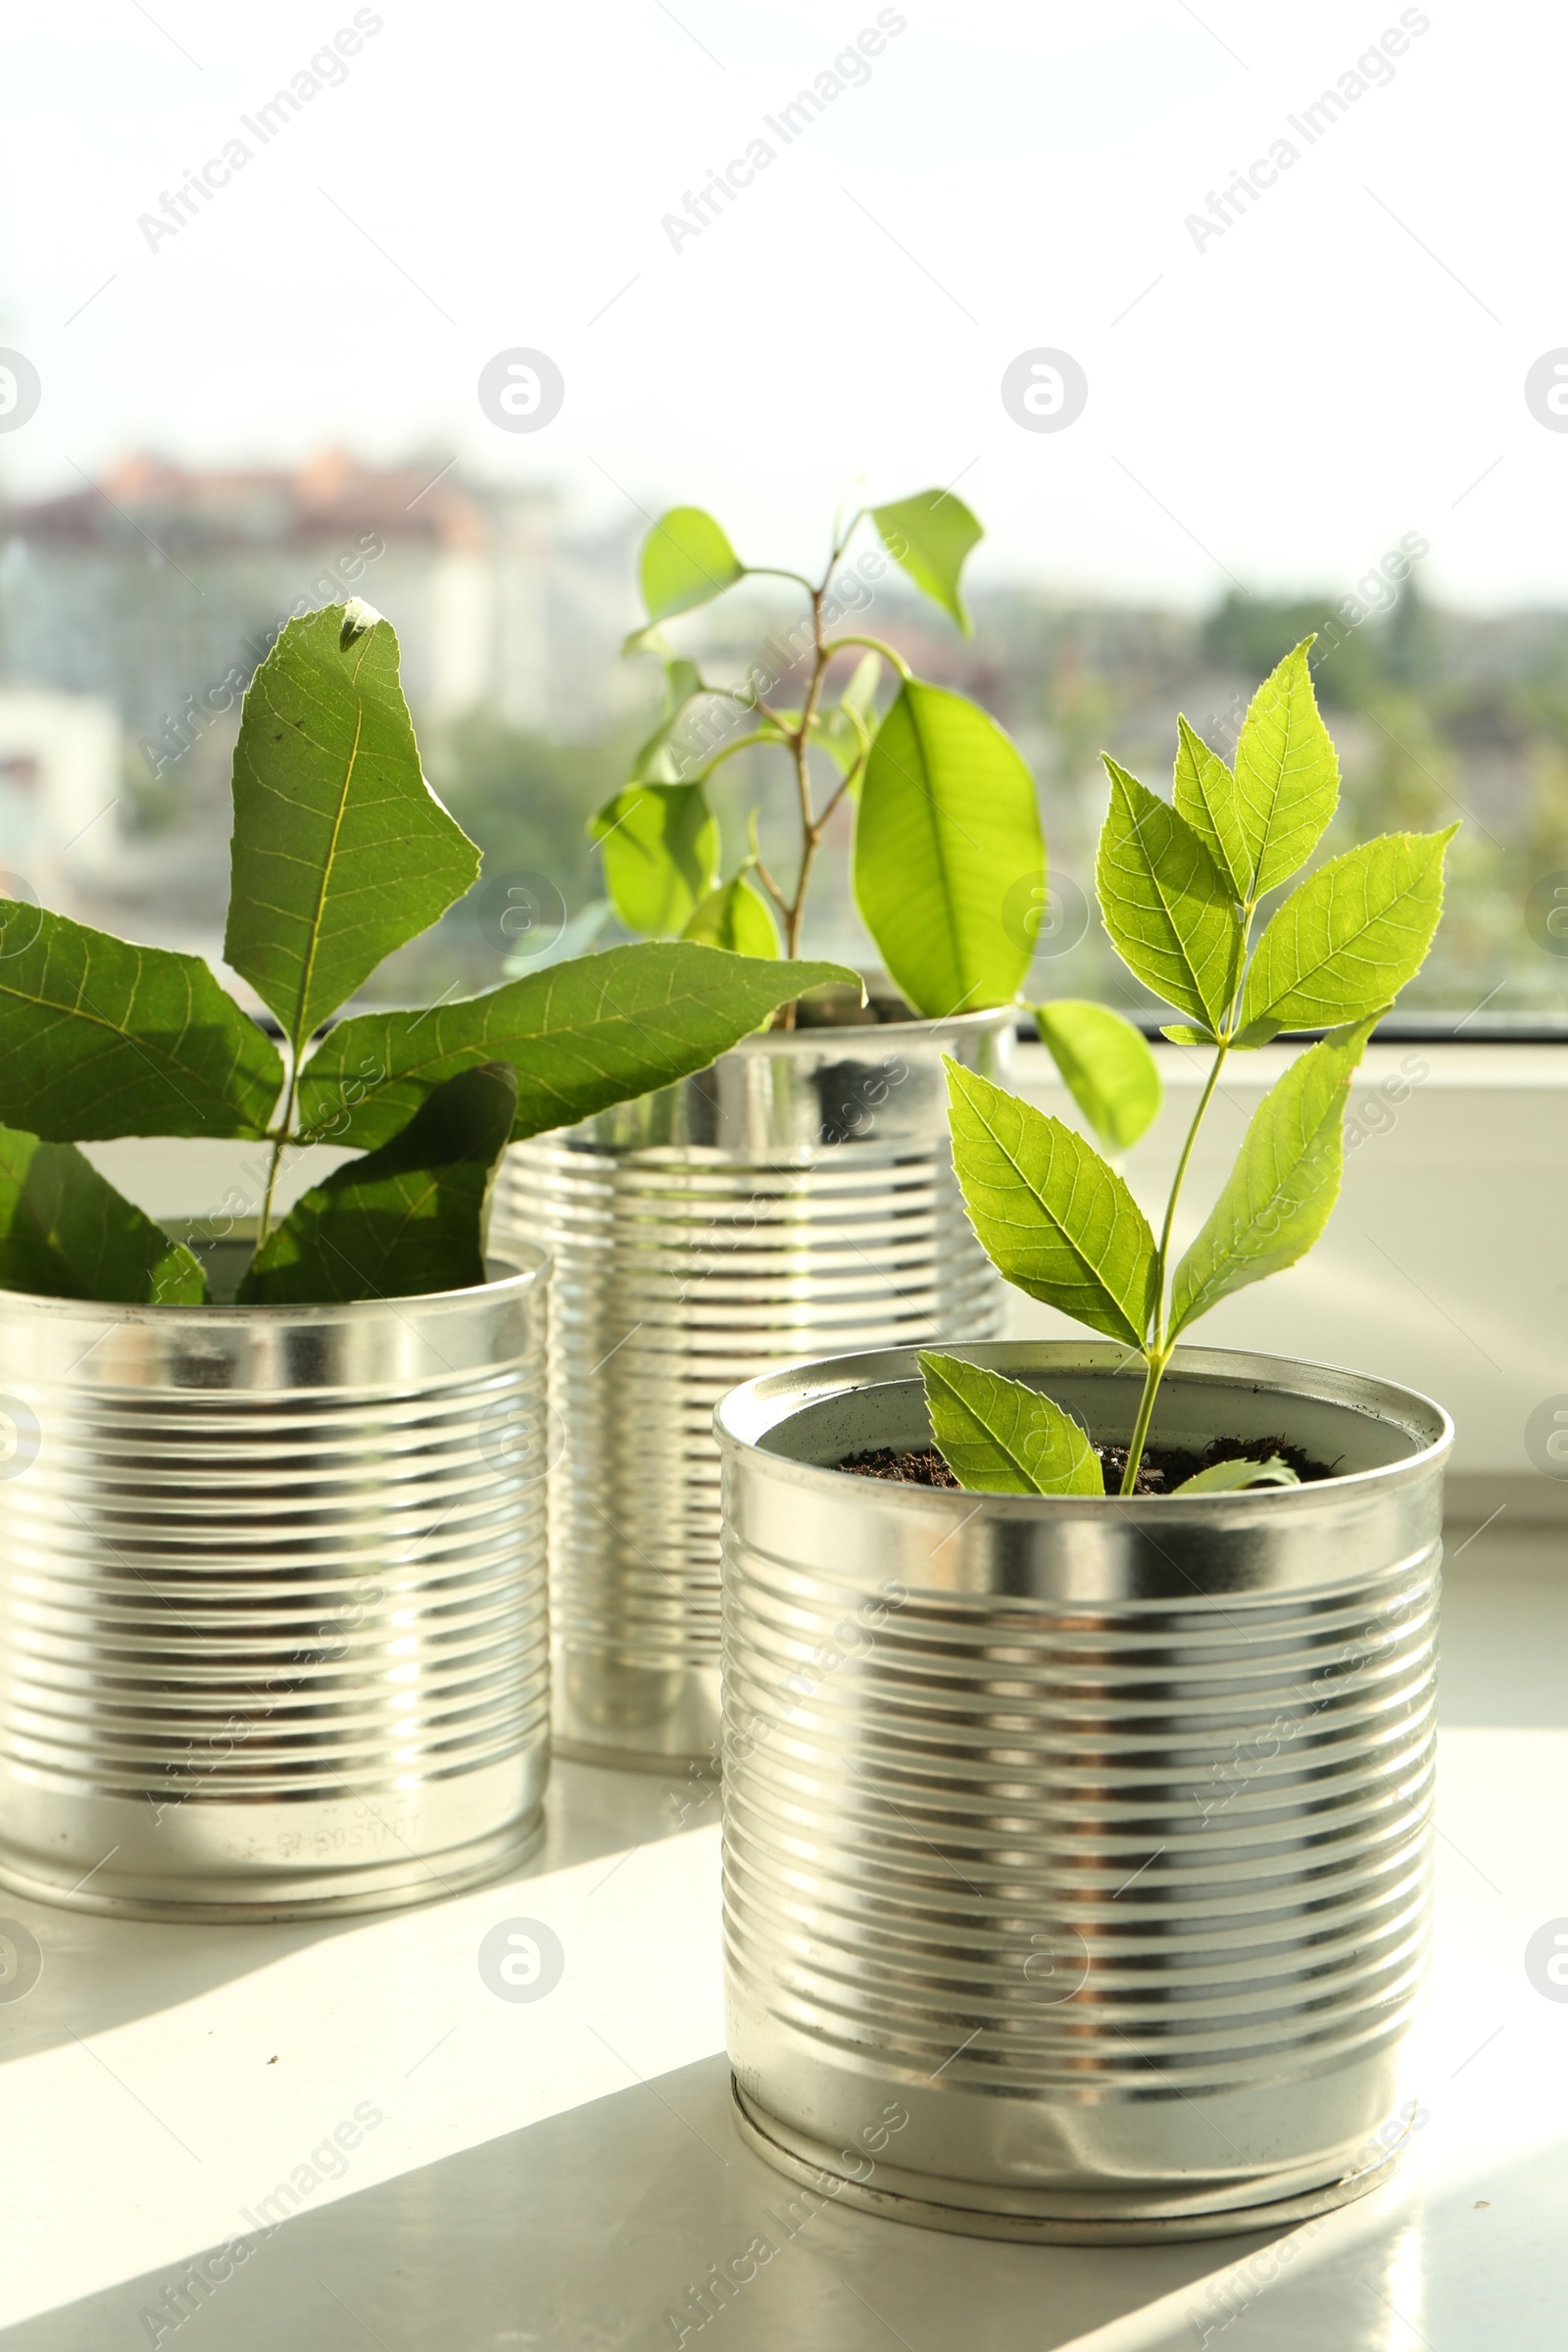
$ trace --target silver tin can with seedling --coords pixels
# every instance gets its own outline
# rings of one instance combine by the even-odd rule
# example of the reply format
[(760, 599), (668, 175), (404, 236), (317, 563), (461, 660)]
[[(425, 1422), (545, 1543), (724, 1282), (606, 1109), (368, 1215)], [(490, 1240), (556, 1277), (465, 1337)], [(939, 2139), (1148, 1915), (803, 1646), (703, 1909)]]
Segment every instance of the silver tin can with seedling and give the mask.
[[(929, 1491), (836, 1472), (846, 1455), (931, 1442), (912, 1349), (799, 1366), (741, 1388), (717, 1414), (725, 1482), (725, 1901), (730, 2050), (743, 2133), (777, 2168), (848, 2202), (924, 2226), (993, 2236), (1093, 2242), (1221, 2234), (1290, 2222), (1356, 2196), (1386, 2177), (1409, 2132), (1401, 2046), (1421, 1992), (1429, 1932), (1436, 1628), (1447, 1416), (1422, 1397), (1380, 1381), (1283, 1359), (1188, 1348), (1176, 1351), (1154, 1420), (1156, 1446), (1285, 1437), (1334, 1473), (1296, 1488), (1137, 1499)], [(1126, 1441), (1141, 1384), (1114, 1345), (1015, 1343), (960, 1352), (1047, 1390), (1100, 1440)]]
[(555, 1745), (564, 1755), (654, 1769), (712, 1770), (719, 1747), (719, 1462), (710, 1428), (714, 1405), (731, 1387), (782, 1362), (843, 1350), (999, 1335), (1006, 1296), (968, 1226), (951, 1165), (942, 1055), (1000, 1081), (1006, 1073), (1015, 1010), (915, 1022), (883, 986), (861, 1026), (843, 1023), (851, 1000), (831, 1003), (835, 1024), (758, 1033), (692, 1079), (512, 1149), (502, 1166), (495, 1231), (519, 1230), (549, 1249), (554, 1262), (550, 1398), (564, 1444), (551, 1479), (551, 1583)]
[[(514, 1245), (480, 1287), (443, 1295), (304, 1306), (113, 1306), (8, 1293), (0, 1316), (0, 1410), (12, 1437), (0, 1483), (0, 1880), (52, 1902), (147, 1919), (259, 1920), (395, 1907), (476, 1883), (521, 1861), (538, 1841), (549, 1751), (545, 1567), (545, 1259)], [(218, 1248), (237, 1279), (249, 1245)]]

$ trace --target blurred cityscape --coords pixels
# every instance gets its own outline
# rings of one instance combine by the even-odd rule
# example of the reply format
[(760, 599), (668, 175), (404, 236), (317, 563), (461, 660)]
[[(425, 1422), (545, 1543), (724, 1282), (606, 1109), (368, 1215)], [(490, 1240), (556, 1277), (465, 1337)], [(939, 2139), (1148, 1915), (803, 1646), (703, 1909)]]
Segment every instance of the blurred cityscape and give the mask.
[[(0, 862), (11, 890), (134, 937), (218, 956), (227, 891), (228, 773), (243, 688), (288, 614), (360, 594), (394, 620), (430, 780), (487, 856), (485, 887), (376, 976), (377, 996), (485, 987), (534, 955), (617, 936), (603, 909), (586, 819), (618, 785), (659, 709), (658, 663), (620, 658), (621, 639), (639, 623), (634, 562), (644, 522), (588, 530), (548, 490), (492, 488), (431, 459), (386, 470), (332, 451), (294, 470), (199, 471), (137, 456), (89, 484), (0, 515)], [(1031, 992), (1139, 999), (1103, 940), (1093, 906), (1093, 845), (1104, 800), (1101, 749), (1167, 791), (1177, 709), (1229, 757), (1249, 692), (1286, 649), (1315, 629), (1318, 692), (1341, 751), (1345, 802), (1324, 853), (1374, 830), (1462, 823), (1438, 948), (1404, 1006), (1477, 1034), (1498, 1023), (1553, 1027), (1568, 1014), (1568, 611), (1469, 618), (1429, 605), (1419, 580), (1424, 544), (1405, 540), (1356, 584), (1282, 602), (1234, 592), (1205, 615), (1095, 604), (1029, 587), (977, 591), (972, 641), (890, 579), (858, 583), (856, 620), (896, 645), (921, 673), (973, 694), (1011, 731), (1039, 780), (1054, 872)], [(760, 640), (796, 613), (771, 583), (751, 583), (669, 632), (713, 677), (740, 679)], [(713, 786), (732, 867), (756, 806), (768, 858), (789, 866), (791, 789), (781, 754), (758, 751), (725, 763)], [(866, 960), (843, 856), (824, 859), (806, 940), (808, 951)], [(521, 896), (566, 917), (520, 941), (495, 922), (495, 885), (520, 876)]]

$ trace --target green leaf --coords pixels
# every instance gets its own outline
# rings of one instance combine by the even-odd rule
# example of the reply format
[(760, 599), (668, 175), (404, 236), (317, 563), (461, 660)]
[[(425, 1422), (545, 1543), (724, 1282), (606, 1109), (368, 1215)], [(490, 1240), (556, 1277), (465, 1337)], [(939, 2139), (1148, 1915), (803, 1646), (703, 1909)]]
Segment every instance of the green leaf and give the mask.
[(1208, 1028), (1188, 1024), (1176, 1023), (1162, 1026), (1160, 1034), (1168, 1040), (1177, 1044), (1195, 1046), (1213, 1046), (1218, 1042)]
[(1235, 821), (1226, 839), (1235, 838), (1243, 897), (1250, 904), (1290, 877), (1306, 860), (1334, 814), (1340, 793), (1337, 751), (1317, 710), (1308, 662), (1311, 636), (1288, 654), (1252, 698), (1238, 739), (1235, 768)]
[(266, 1132), (283, 1085), (283, 1067), (276, 1049), (196, 956), (132, 945), (44, 909), (28, 908), (27, 944), (0, 959), (0, 1120), (50, 1141), (65, 1142), (137, 1135), (257, 1138)]
[[(863, 718), (841, 704), (814, 713), (811, 740), (825, 751), (842, 778), (850, 776), (868, 756), (870, 730)], [(851, 797), (858, 801), (862, 778), (858, 776)]]
[(946, 1056), (955, 1166), (971, 1221), (983, 1247), (1007, 1282), (1107, 1336), (1142, 1349), (1156, 1301), (1156, 1253), (1151, 1228), (1122, 1179), (1072, 1130)]
[(959, 579), (964, 560), (983, 535), (982, 527), (966, 505), (950, 491), (931, 489), (872, 510), (872, 517), (886, 547), (919, 588), (953, 616), (966, 637), (972, 634), (972, 625), (961, 597)]
[(1215, 1464), (1183, 1481), (1172, 1492), (1177, 1494), (1242, 1491), (1258, 1486), (1290, 1487), (1301, 1484), (1298, 1474), (1277, 1454), (1264, 1461), (1230, 1460)]
[(729, 883), (719, 885), (699, 904), (684, 930), (682, 937), (752, 957), (777, 957), (780, 954), (779, 937), (770, 906), (751, 885), (744, 867)]
[(1211, 1031), (1218, 1028), (1236, 990), (1243, 937), (1240, 916), (1227, 885), (1200, 838), (1183, 817), (1106, 755), (1112, 792), (1097, 854), (1097, 888), (1105, 927), (1124, 961), (1148, 987)]
[(922, 1351), (918, 1358), (936, 1445), (962, 1488), (988, 1493), (1102, 1494), (1104, 1491), (1101, 1459), (1081, 1429), (1051, 1397), (1027, 1385), (951, 1355)]
[(1300, 1055), (1265, 1097), (1251, 1118), (1239, 1156), (1206, 1222), (1177, 1267), (1173, 1283), (1168, 1334), (1170, 1338), (1232, 1293), (1297, 1262), (1320, 1237), (1337, 1199), (1343, 1170), (1343, 1116), (1356, 1068), (1379, 1011), (1363, 1021), (1335, 1031)]
[(1033, 1007), (1037, 1030), (1079, 1107), (1106, 1149), (1124, 1152), (1137, 1142), (1159, 1111), (1162, 1099), (1161, 1081), (1152, 1052), (1140, 1031), (1112, 1009), (1091, 1001), (1059, 1000)]
[(35, 1136), (0, 1126), (0, 1288), (33, 1295), (119, 1303), (200, 1304), (208, 1300), (206, 1278), (196, 1258), (122, 1196), (71, 1145), (40, 1142)]
[(977, 705), (946, 689), (907, 678), (877, 729), (861, 786), (856, 833), (854, 878), (857, 903), (894, 980), (916, 1010), (931, 1018), (1006, 1004), (1013, 998), (1031, 961), (1033, 944), (1023, 922), (1004, 923), (1004, 905), (1018, 885), (1044, 880), (1045, 849), (1031, 773), (1004, 732)]
[(1270, 1022), (1274, 1030), (1344, 1024), (1387, 1005), (1424, 961), (1442, 912), (1444, 857), (1458, 824), (1437, 834), (1388, 834), (1326, 862), (1292, 893), (1265, 928), (1249, 973), (1240, 1015), (1244, 1029)]
[(640, 582), (645, 608), (652, 622), (663, 619), (708, 602), (744, 575), (745, 570), (721, 527), (704, 511), (689, 506), (668, 510), (651, 528), (640, 554)]
[(882, 660), (876, 653), (868, 651), (862, 655), (839, 698), (839, 707), (856, 711), (869, 730), (874, 716), (876, 693), (881, 673)]
[(685, 659), (673, 659), (664, 662), (664, 685), (660, 722), (635, 752), (631, 765), (631, 781), (679, 781), (668, 746), (690, 702), (706, 691), (698, 665)]
[(469, 1068), (433, 1089), (405, 1126), (380, 1148), (336, 1169), (301, 1199), (258, 1250), (238, 1289), (238, 1302), (276, 1305), (423, 1296), (476, 1286), (484, 1280), (483, 1216), (494, 1168), (512, 1134), (516, 1101), (515, 1074), (507, 1064), (490, 1062)]
[(1251, 889), (1252, 859), (1242, 827), (1234, 776), (1221, 758), (1194, 732), (1183, 714), (1178, 716), (1179, 744), (1174, 776), (1174, 806), (1203, 843), (1223, 879), (1229, 878), (1236, 900), (1246, 902)]
[(813, 733), (835, 764), (841, 777), (850, 778), (849, 797), (852, 804), (858, 805), (863, 780), (863, 763), (876, 723), (875, 697), (882, 664), (876, 653), (866, 653), (858, 662), (837, 704), (818, 713)]
[(420, 1010), (357, 1015), (335, 1026), (304, 1068), (299, 1102), (302, 1127), (323, 1126), (348, 1108), (348, 1123), (333, 1128), (334, 1143), (375, 1147), (396, 1131), (437, 1083), (475, 1063), (498, 1058), (513, 1064), (519, 1077), (515, 1139), (563, 1126), (701, 1070), (754, 1030), (777, 1007), (812, 987), (846, 981), (860, 995), (858, 976), (839, 964), (744, 958), (707, 945), (679, 942), (624, 946), (528, 974), (484, 995)]
[(622, 659), (644, 654), (654, 654), (663, 659), (669, 657), (672, 649), (657, 624), (649, 624), (629, 633), (621, 643), (620, 652)]
[(230, 902), (223, 958), (259, 992), (297, 1048), (362, 985), (387, 955), (429, 927), (473, 885), (480, 855), (425, 784), (399, 675), (397, 640), (389, 622), (357, 600), (289, 620), (246, 693), (234, 761)]
[(687, 783), (635, 783), (627, 785), (596, 813), (589, 826), (590, 838), (602, 847), (605, 887), (619, 919), (632, 931), (662, 936), (681, 933), (698, 906), (718, 882), (719, 831), (701, 781)]

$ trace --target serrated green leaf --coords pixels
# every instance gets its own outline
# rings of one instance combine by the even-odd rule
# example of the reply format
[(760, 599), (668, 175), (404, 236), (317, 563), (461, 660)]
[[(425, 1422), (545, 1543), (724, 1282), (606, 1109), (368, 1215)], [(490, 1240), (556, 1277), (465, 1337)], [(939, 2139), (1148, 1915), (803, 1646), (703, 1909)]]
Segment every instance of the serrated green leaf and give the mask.
[(230, 900), (223, 958), (259, 992), (297, 1048), (357, 990), (387, 955), (431, 926), (476, 880), (481, 856), (426, 785), (399, 677), (398, 644), (390, 623), (357, 600), (288, 621), (246, 693), (234, 760)]
[(1155, 993), (1210, 1030), (1217, 1030), (1235, 994), (1243, 941), (1241, 918), (1228, 886), (1200, 838), (1183, 817), (1107, 756), (1103, 757), (1112, 787), (1097, 858), (1097, 890), (1106, 929), (1128, 967)]
[(1288, 1487), (1301, 1484), (1298, 1474), (1277, 1454), (1264, 1461), (1231, 1460), (1212, 1465), (1182, 1482), (1172, 1491), (1176, 1495), (1242, 1491), (1260, 1486)]
[(1205, 1028), (1190, 1024), (1176, 1024), (1162, 1025), (1160, 1034), (1171, 1042), (1182, 1045), (1199, 1046), (1213, 1046), (1218, 1042), (1211, 1032)]
[(1109, 1007), (1090, 1001), (1058, 1000), (1033, 1007), (1037, 1029), (1077, 1104), (1106, 1149), (1124, 1152), (1138, 1141), (1161, 1108), (1162, 1084), (1152, 1052), (1141, 1032)]
[(1308, 662), (1311, 636), (1288, 654), (1252, 698), (1239, 735), (1235, 766), (1235, 821), (1225, 839), (1235, 838), (1241, 868), (1238, 878), (1245, 899), (1252, 904), (1302, 866), (1333, 816), (1339, 797), (1339, 768), (1335, 747), (1317, 710)]
[(1270, 1022), (1275, 1029), (1341, 1025), (1387, 1005), (1422, 965), (1442, 912), (1444, 857), (1456, 825), (1432, 835), (1389, 834), (1328, 861), (1291, 894), (1264, 930), (1248, 976), (1241, 1012), (1242, 1026)]
[(120, 1194), (74, 1146), (40, 1142), (35, 1136), (0, 1126), (0, 1289), (41, 1296), (119, 1303), (201, 1304), (209, 1298), (205, 1275), (195, 1256)]
[(1006, 1004), (1014, 997), (1031, 960), (1033, 943), (1023, 922), (1005, 923), (1004, 904), (1020, 883), (1044, 880), (1045, 851), (1032, 776), (1014, 746), (992, 718), (965, 697), (908, 678), (877, 729), (862, 781), (856, 832), (854, 879), (857, 904), (895, 982), (917, 1011), (931, 1018)]
[(0, 1120), (54, 1143), (137, 1135), (257, 1138), (266, 1132), (283, 1085), (283, 1066), (274, 1045), (221, 987), (200, 956), (132, 945), (42, 908), (28, 908), (27, 943), (0, 959)]
[(872, 517), (886, 547), (918, 587), (952, 615), (966, 637), (972, 634), (972, 624), (962, 599), (959, 583), (964, 560), (983, 535), (982, 527), (967, 506), (951, 491), (929, 489), (872, 510)]
[(1252, 861), (1241, 823), (1234, 775), (1221, 758), (1193, 730), (1184, 715), (1178, 715), (1179, 745), (1174, 775), (1173, 806), (1202, 841), (1222, 877), (1230, 880), (1234, 896), (1243, 903), (1249, 898), (1252, 876)]
[(1155, 1304), (1156, 1251), (1150, 1226), (1124, 1182), (1075, 1131), (947, 1057), (954, 1163), (971, 1221), (983, 1247), (1007, 1282), (1111, 1338), (1142, 1348)]
[(1239, 1156), (1207, 1220), (1175, 1271), (1167, 1336), (1171, 1338), (1233, 1292), (1297, 1262), (1319, 1239), (1338, 1197), (1343, 1167), (1343, 1115), (1354, 1075), (1378, 1013), (1356, 1024), (1335, 1031), (1300, 1055), (1264, 1098), (1251, 1118)]
[(718, 880), (720, 833), (700, 780), (687, 783), (634, 783), (623, 788), (596, 813), (590, 824), (590, 838), (602, 847), (605, 888), (618, 916), (629, 930), (657, 936), (678, 935)]
[(340, 1167), (304, 1195), (256, 1253), (238, 1289), (238, 1302), (277, 1305), (424, 1296), (471, 1287), (484, 1281), (483, 1218), (489, 1184), (514, 1123), (516, 1076), (506, 1064), (485, 1062), (435, 1086), (404, 1128), (378, 1149)]
[(962, 1488), (985, 1493), (1103, 1494), (1104, 1489), (1101, 1459), (1081, 1429), (1051, 1397), (1023, 1383), (950, 1355), (922, 1350), (918, 1359), (936, 1445)]
[(693, 507), (677, 507), (661, 515), (644, 541), (640, 561), (640, 586), (651, 622), (666, 618), (708, 602), (744, 575), (745, 570), (721, 527), (708, 513)]
[(504, 1059), (517, 1071), (516, 1140), (576, 1120), (698, 1071), (759, 1027), (770, 1012), (809, 988), (840, 982), (861, 989), (857, 975), (839, 964), (740, 957), (710, 946), (673, 941), (616, 948), (526, 975), (481, 996), (416, 1011), (375, 1012), (352, 1017), (336, 1025), (305, 1066), (300, 1089), (300, 1122), (306, 1129), (335, 1121), (333, 1142), (370, 1148), (383, 1143), (410, 1117), (433, 1086), (479, 1061)]
[(750, 883), (744, 869), (729, 882), (718, 886), (698, 905), (685, 928), (683, 938), (754, 957), (778, 957), (781, 952), (779, 937), (771, 908)]

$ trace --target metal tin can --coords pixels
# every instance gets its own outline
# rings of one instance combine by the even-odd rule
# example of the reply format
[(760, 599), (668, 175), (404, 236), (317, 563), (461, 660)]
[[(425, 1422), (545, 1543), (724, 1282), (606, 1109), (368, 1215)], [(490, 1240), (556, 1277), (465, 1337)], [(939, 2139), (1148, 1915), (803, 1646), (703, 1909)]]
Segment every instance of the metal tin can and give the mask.
[[(1409, 2132), (1399, 2050), (1420, 1992), (1428, 1942), (1442, 1478), (1452, 1426), (1438, 1406), (1391, 1384), (1281, 1358), (1179, 1348), (1161, 1393), (1152, 1442), (1200, 1447), (1215, 1436), (1290, 1438), (1335, 1474), (1297, 1488), (1134, 1500), (945, 1493), (843, 1474), (831, 1465), (861, 1449), (931, 1442), (913, 1350), (868, 1354), (781, 1371), (737, 1390), (716, 1415), (724, 1463), (726, 1937), (730, 2053), (744, 2133), (774, 2165), (831, 2195), (925, 2226), (995, 2236), (1092, 2242), (1223, 2234), (1294, 2220), (1355, 2196), (1385, 2177)], [(957, 1351), (1043, 1388), (1101, 1439), (1126, 1441), (1139, 1372), (1114, 1345), (1015, 1343)]]
[(257, 1920), (398, 1907), (476, 1883), (524, 1858), (539, 1838), (548, 1763), (548, 1658), (545, 1577), (545, 1257), (513, 1246), (481, 1288), (342, 1305), (125, 1307), (12, 1294), (0, 1298), (0, 1428), (11, 1433), (0, 1487), (0, 1881), (43, 1900), (141, 1918)]
[(554, 1745), (576, 1759), (701, 1775), (716, 1771), (719, 1745), (719, 1468), (710, 1416), (729, 1388), (782, 1362), (843, 1349), (999, 1335), (1006, 1295), (972, 1235), (950, 1164), (943, 1054), (1000, 1080), (1006, 1070), (1015, 1010), (915, 1023), (872, 997), (880, 1021), (756, 1034), (692, 1079), (514, 1148), (505, 1160), (495, 1229), (522, 1231), (552, 1253), (551, 1402), (564, 1441), (550, 1486)]

